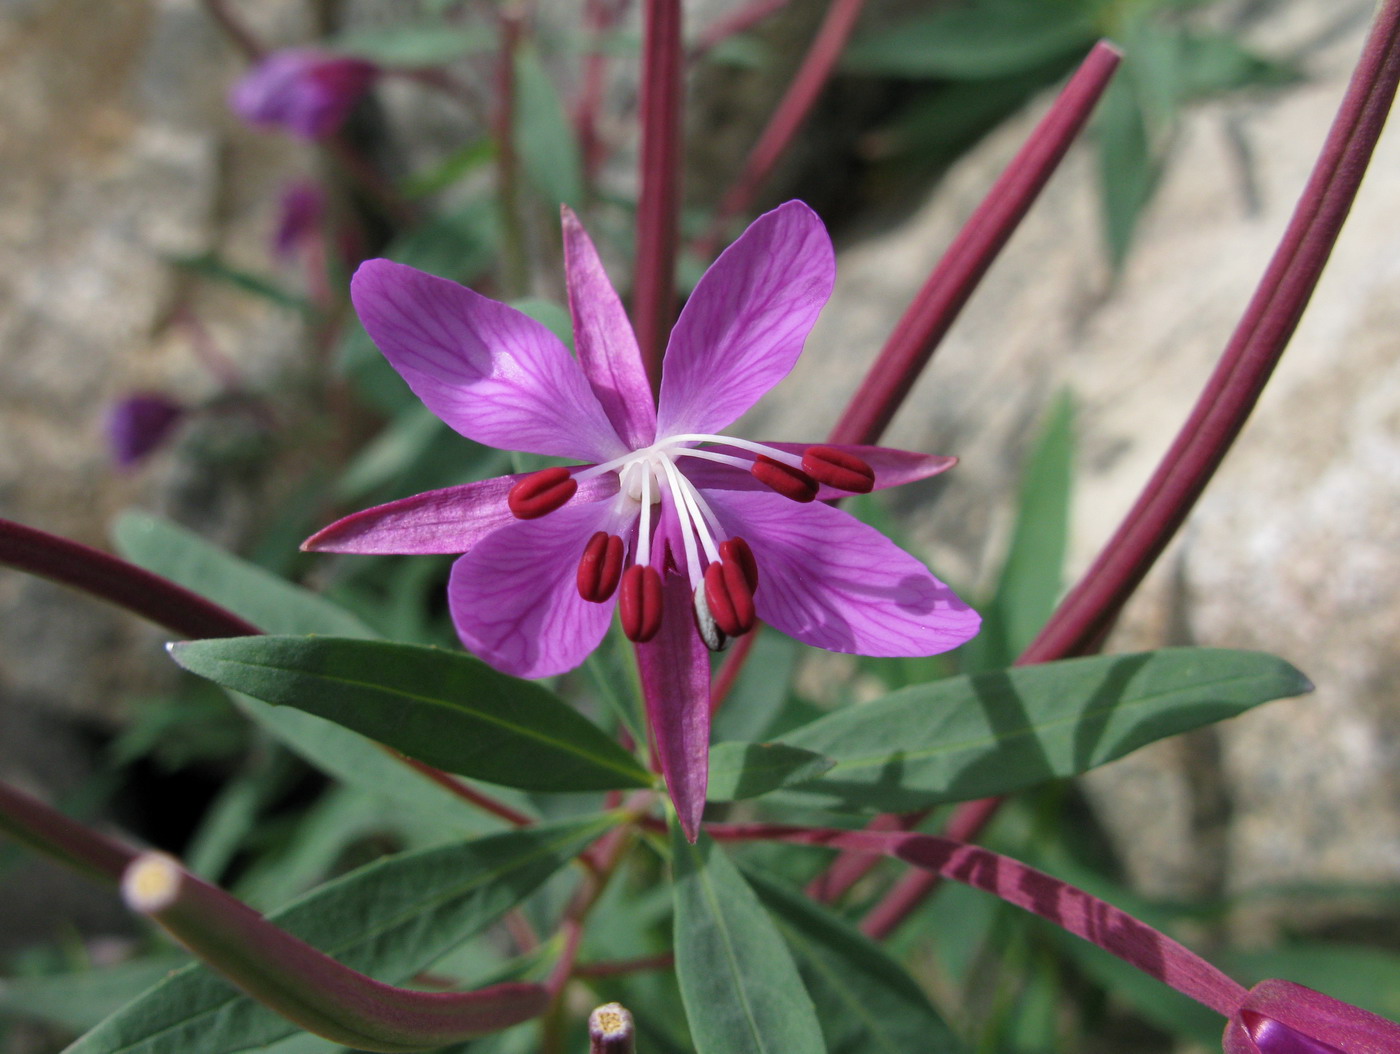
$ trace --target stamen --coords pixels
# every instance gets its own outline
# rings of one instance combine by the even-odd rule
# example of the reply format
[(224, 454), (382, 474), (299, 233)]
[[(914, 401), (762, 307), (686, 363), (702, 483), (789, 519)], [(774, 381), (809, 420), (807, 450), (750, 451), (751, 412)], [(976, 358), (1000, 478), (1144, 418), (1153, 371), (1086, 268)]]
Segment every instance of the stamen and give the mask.
[(805, 451), (802, 460), (802, 468), (807, 474), (821, 483), (842, 490), (855, 493), (869, 493), (874, 487), (875, 473), (868, 463), (850, 452), (829, 446), (812, 446)]
[(659, 572), (651, 565), (633, 564), (622, 576), (619, 597), (619, 615), (625, 635), (634, 642), (643, 643), (652, 639), (659, 630), (662, 616), (662, 581)]
[(621, 576), (624, 553), (624, 544), (621, 537), (599, 530), (592, 536), (586, 546), (577, 570), (577, 587), (582, 598), (593, 603), (602, 603), (610, 598), (616, 590)]
[(752, 594), (748, 585), (746, 572), (738, 562), (724, 561), (710, 563), (705, 572), (703, 590), (709, 611), (718, 627), (728, 636), (740, 636), (752, 629), (756, 620)]
[(759, 579), (756, 559), (748, 543), (741, 537), (736, 536), (721, 543), (719, 549), (722, 561), (735, 563), (742, 568), (750, 592), (756, 591)]
[(766, 456), (760, 456), (754, 463), (750, 471), (758, 480), (789, 499), (803, 503), (813, 501), (819, 488), (817, 482), (801, 470), (782, 463)]
[(729, 639), (717, 623), (708, 605), (704, 584), (695, 590), (693, 607), (697, 632), (708, 650), (715, 653), (724, 650), (729, 643)]
[(507, 501), (510, 511), (519, 519), (535, 519), (557, 510), (576, 494), (579, 485), (566, 467), (556, 466), (539, 471), (526, 476), (513, 485), (508, 494)]
[[(796, 468), (802, 463), (798, 455), (767, 445), (734, 437), (716, 434), (681, 434), (666, 437), (665, 445), (693, 442), (702, 442), (744, 450)], [(676, 454), (687, 452), (692, 448), (686, 448)]]

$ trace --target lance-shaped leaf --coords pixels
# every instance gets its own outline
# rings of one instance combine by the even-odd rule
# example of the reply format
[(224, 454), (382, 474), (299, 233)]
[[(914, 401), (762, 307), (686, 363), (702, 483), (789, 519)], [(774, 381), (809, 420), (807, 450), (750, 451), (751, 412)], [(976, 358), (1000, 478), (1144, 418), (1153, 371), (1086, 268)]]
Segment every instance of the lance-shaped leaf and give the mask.
[(211, 640), (170, 645), (172, 657), (185, 668), (229, 688), (276, 705), (288, 706), (323, 717), (447, 771), (519, 788), (544, 791), (581, 791), (650, 786), (650, 777), (633, 758), (595, 726), (542, 686), (503, 675), (471, 656), (423, 646), (333, 638), (265, 636)]
[(843, 709), (783, 737), (788, 744), (836, 758), (837, 764), (822, 779), (783, 792), (804, 803), (826, 807), (912, 811), (935, 803), (987, 797), (1086, 771), (1156, 740), (1234, 716), (1264, 702), (1307, 692), (1312, 686), (1302, 674), (1283, 660), (1262, 653), (1209, 649), (1168, 649), (1155, 652), (1086, 658), (957, 677), (904, 689), (870, 704)]
[(815, 1010), (782, 937), (760, 902), (731, 862), (704, 833), (691, 845), (679, 827), (673, 828), (671, 840), (674, 872), (676, 970), (696, 1051), (703, 1054), (823, 1054), (826, 1050)]
[(472, 992), (426, 992), (386, 985), (349, 968), (274, 925), (239, 900), (185, 871), (175, 859), (160, 853), (145, 853), (132, 863), (122, 881), (123, 896), (132, 909), (153, 918), (197, 956), (250, 995), (315, 1034), (364, 1050), (390, 1052), (422, 1050), (496, 1031), (540, 1015), (549, 1003), (549, 992), (538, 984), (507, 983)]
[(739, 800), (756, 797), (785, 786), (815, 779), (835, 765), (834, 759), (780, 743), (730, 743), (715, 743), (710, 752), (707, 800), (719, 802)]
[[(529, 894), (613, 824), (611, 816), (591, 817), (494, 835), (471, 842), (406, 853), (378, 861), (323, 886), (267, 917), (269, 921), (349, 968), (391, 984), (401, 983), (494, 921)], [(296, 1026), (232, 987), (197, 963), (172, 975), (75, 1042), (64, 1054), (226, 1054), (268, 1044), (296, 1031)]]
[(965, 1049), (909, 974), (880, 946), (826, 908), (777, 882), (750, 871), (744, 875), (791, 948), (799, 971), (813, 999), (826, 1041), (827, 1054), (951, 1054)]

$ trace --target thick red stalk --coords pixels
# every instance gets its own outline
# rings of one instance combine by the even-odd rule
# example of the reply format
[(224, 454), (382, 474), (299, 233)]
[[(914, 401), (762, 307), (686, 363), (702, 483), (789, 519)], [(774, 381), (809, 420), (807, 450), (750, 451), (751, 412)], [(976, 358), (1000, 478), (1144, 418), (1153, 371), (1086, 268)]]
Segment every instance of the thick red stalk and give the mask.
[(0, 783), (0, 830), (24, 844), (92, 877), (116, 885), (129, 864), (138, 855), (136, 850), (86, 826), (13, 787)]
[(834, 443), (876, 443), (978, 283), (1051, 176), (1089, 116), (1120, 62), (1121, 54), (1113, 45), (1102, 41), (1093, 48), (1017, 154), (957, 236), (895, 328), (829, 439)]
[(91, 547), (7, 520), (0, 520), (0, 563), (75, 588), (115, 604), (187, 638), (197, 639), (251, 635), (261, 632), (256, 626), (173, 582)]
[(1242, 428), (1291, 337), (1315, 287), (1353, 201), (1392, 102), (1400, 74), (1400, 1), (1387, 0), (1380, 10), (1320, 156), (1282, 240), (1238, 326), (1188, 420), (1125, 520), (1019, 661), (1027, 664), (1084, 653), (1106, 630), (1188, 514)]
[(473, 992), (428, 992), (389, 985), (352, 970), (270, 922), (242, 902), (184, 870), (175, 859), (150, 852), (137, 857), (122, 878), (122, 890), (129, 907), (156, 920), (204, 962), (253, 997), (308, 1030), (357, 1049), (376, 1051), (413, 1051), (439, 1046), (499, 1030), (540, 1015), (548, 1005), (548, 991), (536, 984), (508, 983)]
[(732, 219), (750, 208), (759, 191), (809, 116), (828, 81), (863, 9), (865, 0), (832, 0), (826, 15), (791, 84), (743, 165), (738, 176), (721, 200), (709, 229), (696, 245), (697, 254), (706, 259), (714, 255)]
[[(1282, 240), (1238, 326), (1192, 412), (1131, 511), (1091, 566), (1016, 663), (1022, 665), (1086, 654), (1096, 650), (1120, 610), (1185, 519), (1242, 428), (1294, 331), (1349, 211), (1400, 82), (1400, 0), (1385, 0), (1378, 13), (1327, 139)], [(866, 931), (890, 932), (938, 885), (936, 876), (899, 882), (865, 920)], [(949, 822), (963, 838), (975, 837), (999, 808), (1000, 799), (988, 799), (962, 804)]]
[(681, 0), (646, 0), (641, 91), (640, 183), (632, 306), (633, 327), (653, 390), (659, 389), (661, 360), (674, 313), (681, 173), (683, 77)]
[[(108, 601), (190, 640), (257, 635), (264, 633), (261, 628), (180, 585), (128, 562), (83, 544), (0, 518), (0, 563), (80, 590)], [(386, 746), (382, 749), (468, 801), (520, 827), (531, 824), (533, 820), (493, 800), (446, 773), (424, 763), (406, 758)]]
[(1246, 995), (1244, 988), (1184, 946), (1110, 904), (1045, 873), (981, 847), (931, 835), (756, 824), (747, 826), (706, 825), (706, 832), (721, 840), (766, 839), (885, 855), (983, 891), (1045, 919), (1119, 957), (1131, 965), (1227, 1017), (1234, 1013)]

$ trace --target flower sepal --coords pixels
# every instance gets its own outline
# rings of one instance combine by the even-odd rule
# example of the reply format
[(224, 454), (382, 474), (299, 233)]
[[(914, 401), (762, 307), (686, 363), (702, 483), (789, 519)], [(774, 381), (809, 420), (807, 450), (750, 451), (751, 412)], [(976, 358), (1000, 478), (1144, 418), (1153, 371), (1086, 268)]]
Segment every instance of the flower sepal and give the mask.
[(1231, 1017), (1223, 1037), (1224, 1054), (1395, 1054), (1400, 1051), (1400, 1025), (1370, 1012), (1293, 982), (1271, 979), (1260, 983), (1250, 990), (1240, 1007)]

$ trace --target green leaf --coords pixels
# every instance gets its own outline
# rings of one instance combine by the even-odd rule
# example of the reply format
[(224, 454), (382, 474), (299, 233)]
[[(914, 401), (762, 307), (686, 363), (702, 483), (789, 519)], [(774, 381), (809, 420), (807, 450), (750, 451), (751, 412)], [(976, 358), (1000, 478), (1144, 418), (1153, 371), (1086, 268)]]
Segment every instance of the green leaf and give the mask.
[(1283, 660), (1258, 652), (1188, 648), (1118, 656), (1100, 656), (963, 676), (906, 688), (869, 704), (845, 708), (783, 737), (784, 742), (836, 758), (837, 764), (822, 780), (783, 791), (783, 796), (812, 806), (904, 812), (941, 802), (976, 799), (1087, 771), (1158, 739), (1232, 717), (1262, 703), (1312, 690), (1307, 678)]
[(793, 639), (777, 632), (759, 630), (750, 655), (719, 711), (714, 716), (713, 733), (718, 739), (748, 741), (766, 738), (786, 701), (800, 647)]
[[(472, 842), (400, 854), (369, 865), (321, 887), (268, 918), (348, 966), (390, 983), (401, 983), (516, 905), (614, 823), (610, 816), (593, 817), (498, 834)], [(75, 1042), (64, 1054), (225, 1054), (263, 1045), (296, 1032), (296, 1026), (242, 994), (197, 963), (169, 977)]]
[(307, 299), (286, 290), (274, 280), (231, 266), (213, 252), (194, 255), (169, 257), (167, 262), (175, 267), (211, 281), (226, 284), (280, 306), (311, 315), (317, 313), (314, 305)]
[(983, 610), (984, 621), (981, 632), (969, 645), (966, 661), (970, 672), (1007, 666), (1029, 645), (1053, 611), (1062, 586), (1062, 569), (1067, 545), (1074, 441), (1073, 428), (1073, 402), (1065, 392), (1054, 403), (1037, 444), (1024, 469), (1016, 520), (1009, 549), (992, 601)]
[(757, 797), (783, 786), (804, 782), (818, 777), (835, 765), (835, 760), (812, 752), (795, 748), (779, 743), (742, 743), (726, 742), (714, 744), (710, 749), (707, 800), (716, 802), (731, 801)]
[(467, 55), (492, 51), (496, 46), (496, 35), (488, 25), (452, 26), (436, 22), (420, 22), (346, 32), (328, 39), (326, 46), (334, 51), (363, 58), (381, 65), (414, 68), (442, 65)]
[(223, 686), (279, 706), (287, 706), (326, 718), (441, 769), (511, 787), (545, 791), (583, 791), (652, 786), (651, 776), (613, 740), (541, 685), (503, 675), (469, 655), (416, 645), (322, 637), (261, 637), (206, 640), (171, 645), (171, 656), (182, 666)]
[(1181, 56), (1182, 70), (1180, 91), (1184, 99), (1192, 99), (1259, 85), (1276, 86), (1296, 81), (1301, 73), (1293, 65), (1258, 56), (1227, 34), (1214, 32), (1188, 34), (1183, 38)]
[(1159, 165), (1151, 155), (1145, 118), (1130, 83), (1125, 77), (1112, 83), (1101, 100), (1095, 124), (1098, 146), (1102, 204), (1110, 258), (1115, 268), (1121, 267), (1130, 246), (1140, 212), (1152, 195), (1159, 173)]
[(271, 633), (323, 633), (346, 637), (374, 637), (374, 632), (352, 614), (336, 604), (217, 547), (185, 528), (143, 513), (127, 511), (118, 518), (112, 530), (114, 545), (124, 558), (196, 592)]
[(515, 65), (517, 101), (515, 138), (525, 175), (547, 203), (556, 208), (562, 203), (578, 208), (583, 196), (582, 164), (575, 136), (558, 93), (534, 47), (528, 45), (518, 48)]
[(676, 970), (697, 1054), (825, 1054), (825, 1047), (813, 1004), (776, 926), (736, 868), (703, 832), (694, 846), (686, 841), (677, 824), (672, 825), (675, 915), (674, 936)]
[(0, 1011), (28, 1018), (43, 1020), (77, 1032), (92, 1027), (175, 969), (186, 964), (189, 958), (183, 954), (163, 953), (132, 961), (84, 971), (31, 977), (6, 977), (0, 985)]
[(814, 1002), (829, 1054), (941, 1054), (965, 1049), (906, 971), (880, 946), (826, 908), (776, 882), (746, 869), (745, 877), (773, 919), (796, 958), (797, 968)]
[[(283, 580), (216, 547), (183, 528), (143, 514), (125, 512), (113, 529), (117, 549), (131, 561), (195, 590), (264, 628), (285, 632), (321, 632), (347, 636), (373, 636), (355, 616), (326, 599)], [(422, 815), (436, 818), (458, 833), (477, 833), (495, 824), (463, 800), (392, 757), (366, 738), (338, 725), (306, 713), (272, 707), (235, 692), (232, 699), (245, 714), (310, 763), (343, 782), (366, 788)]]
[(1087, 15), (1073, 6), (1037, 0), (1007, 0), (944, 8), (855, 39), (842, 56), (843, 69), (853, 72), (899, 77), (980, 80), (1010, 76), (1057, 59), (1068, 60), (1091, 47), (1097, 32)]

